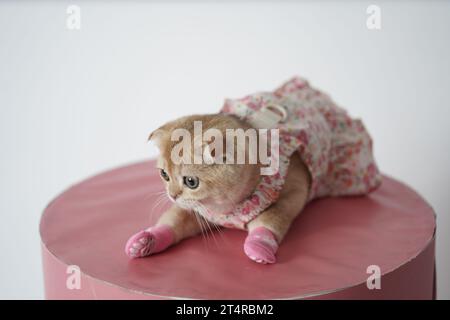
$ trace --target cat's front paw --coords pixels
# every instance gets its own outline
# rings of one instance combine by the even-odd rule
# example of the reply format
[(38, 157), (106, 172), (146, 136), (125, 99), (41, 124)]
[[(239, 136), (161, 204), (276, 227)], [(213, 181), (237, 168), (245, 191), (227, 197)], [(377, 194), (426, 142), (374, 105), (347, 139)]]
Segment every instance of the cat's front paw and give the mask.
[(249, 258), (254, 261), (258, 263), (266, 264), (271, 263), (275, 263), (276, 259), (275, 255), (278, 249), (278, 244), (275, 237), (271, 231), (264, 227), (260, 227), (251, 231), (247, 237), (244, 244), (244, 251)]
[(125, 253), (131, 258), (136, 258), (145, 257), (164, 250), (172, 244), (174, 240), (173, 232), (171, 228), (165, 225), (162, 225), (154, 227), (141, 231), (132, 236), (127, 242), (125, 249)]

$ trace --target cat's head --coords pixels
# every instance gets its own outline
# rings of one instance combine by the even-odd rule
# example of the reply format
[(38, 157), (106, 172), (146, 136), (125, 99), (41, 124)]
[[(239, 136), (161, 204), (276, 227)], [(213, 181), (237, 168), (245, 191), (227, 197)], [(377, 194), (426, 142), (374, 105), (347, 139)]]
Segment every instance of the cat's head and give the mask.
[[(249, 129), (248, 125), (232, 116), (219, 114), (199, 115), (184, 117), (168, 123), (156, 130), (150, 135), (149, 140), (154, 142), (160, 151), (157, 161), (157, 167), (170, 199), (182, 208), (199, 212), (206, 209), (218, 213), (226, 213), (230, 211), (241, 201), (252, 193), (260, 179), (260, 166), (256, 164), (249, 164), (247, 160), (242, 164), (226, 164), (226, 158), (223, 164), (214, 163), (210, 164), (204, 163), (194, 164), (194, 141), (201, 138), (194, 129), (194, 123), (200, 121), (204, 132), (211, 128), (219, 130), (225, 138), (226, 129)], [(181, 129), (190, 133), (190, 148), (185, 156), (191, 160), (186, 162), (173, 161), (172, 152), (175, 146), (180, 146), (180, 140), (172, 141), (173, 134), (176, 129)], [(236, 143), (233, 153), (223, 153), (222, 157), (236, 156), (239, 147)], [(202, 153), (208, 148), (208, 143), (202, 143)], [(224, 149), (226, 144), (224, 141)]]

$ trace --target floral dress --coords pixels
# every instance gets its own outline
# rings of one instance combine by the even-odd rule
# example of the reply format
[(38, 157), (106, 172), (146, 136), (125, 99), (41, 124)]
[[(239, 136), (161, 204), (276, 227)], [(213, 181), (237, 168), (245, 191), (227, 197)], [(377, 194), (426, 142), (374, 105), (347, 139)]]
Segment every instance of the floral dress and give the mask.
[(310, 172), (311, 182), (308, 200), (326, 196), (364, 195), (377, 188), (381, 182), (381, 177), (372, 153), (372, 141), (361, 120), (351, 118), (346, 111), (335, 105), (327, 95), (311, 87), (307, 81), (301, 78), (293, 78), (273, 92), (265, 92), (253, 94), (240, 99), (227, 99), (221, 110), (222, 113), (231, 114), (251, 123), (255, 115), (264, 108), (272, 105), (281, 106), (285, 111), (286, 115), (284, 119), (276, 124), (275, 128), (279, 129), (279, 170), (275, 174), (262, 176), (260, 181), (254, 192), (231, 212), (219, 215), (209, 211), (205, 217), (212, 222), (227, 227), (246, 229), (246, 224), (255, 218), (277, 200), (284, 183), (287, 174), (290, 156), (297, 151)]

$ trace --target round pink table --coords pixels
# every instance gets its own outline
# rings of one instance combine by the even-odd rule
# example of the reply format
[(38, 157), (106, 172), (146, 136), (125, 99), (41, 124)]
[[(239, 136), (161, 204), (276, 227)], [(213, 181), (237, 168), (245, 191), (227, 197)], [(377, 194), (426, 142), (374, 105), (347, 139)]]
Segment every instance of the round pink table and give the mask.
[[(130, 260), (124, 254), (124, 246), (129, 236), (144, 227), (151, 225), (169, 204), (155, 205), (156, 192), (164, 190), (152, 161), (126, 166), (97, 175), (70, 188), (49, 204), (42, 217), (40, 227), (42, 246), (46, 299), (164, 299), (168, 298), (219, 299), (433, 299), (435, 295), (435, 216), (431, 207), (413, 190), (392, 178), (384, 177), (382, 186), (368, 196), (320, 199), (310, 203), (297, 219), (279, 249), (277, 263), (273, 265), (260, 265), (248, 260), (243, 251), (244, 231), (228, 230), (205, 239), (200, 236), (188, 239), (164, 252), (147, 258)], [(380, 270), (379, 282), (373, 279)]]

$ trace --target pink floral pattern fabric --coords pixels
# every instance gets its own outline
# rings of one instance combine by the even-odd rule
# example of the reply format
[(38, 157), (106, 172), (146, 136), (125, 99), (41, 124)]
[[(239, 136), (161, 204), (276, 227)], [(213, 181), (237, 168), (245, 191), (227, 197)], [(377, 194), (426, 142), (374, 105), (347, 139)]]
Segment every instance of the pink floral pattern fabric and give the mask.
[(280, 136), (280, 156), (279, 171), (271, 176), (262, 176), (259, 184), (253, 194), (237, 206), (233, 212), (221, 215), (209, 213), (207, 219), (222, 226), (242, 229), (246, 229), (246, 224), (257, 216), (277, 200), (286, 178), (290, 156), (297, 151), (310, 172), (311, 178), (309, 201), (319, 197), (330, 196), (363, 195), (377, 188), (381, 182), (381, 177), (372, 153), (372, 141), (361, 120), (351, 118), (346, 111), (335, 105), (333, 101), (325, 94), (311, 87), (307, 81), (301, 78), (294, 78), (272, 92), (265, 92), (253, 94), (240, 99), (226, 100), (221, 112), (232, 114), (244, 120), (248, 120), (251, 115), (265, 106), (273, 104), (283, 106), (287, 112), (288, 116), (286, 120), (278, 124)]

